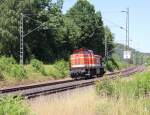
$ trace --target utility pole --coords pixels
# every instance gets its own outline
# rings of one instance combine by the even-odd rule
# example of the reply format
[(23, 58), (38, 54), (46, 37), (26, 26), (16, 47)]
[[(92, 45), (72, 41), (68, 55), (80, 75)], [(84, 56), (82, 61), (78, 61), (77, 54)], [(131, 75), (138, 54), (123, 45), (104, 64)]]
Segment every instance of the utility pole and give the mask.
[[(25, 14), (21, 13), (20, 26), (20, 65), (22, 65), (23, 67), (24, 61), (24, 38), (33, 32), (45, 25), (45, 24), (37, 20), (33, 19), (28, 16), (26, 15), (28, 14)], [(24, 18), (26, 17), (39, 23), (40, 25), (37, 27), (33, 29), (29, 32), (25, 34), (24, 33)]]
[(21, 12), (20, 26), (20, 65), (23, 65), (24, 63), (24, 42), (23, 38), (24, 38), (23, 25), (24, 20), (24, 16)]
[[(25, 14), (21, 13), (20, 26), (20, 65), (24, 66), (23, 65), (24, 63), (24, 15)], [(31, 11), (31, 5), (30, 4), (31, 4), (30, 0), (29, 0), (29, 8)]]
[(105, 57), (107, 61), (107, 32), (105, 30)]
[(127, 28), (128, 31), (128, 49), (130, 44), (130, 40), (129, 29), (129, 8), (127, 8), (127, 14), (128, 20), (127, 18), (128, 22), (128, 25), (127, 23), (128, 27), (127, 26), (128, 30)]
[(126, 13), (126, 52), (128, 49), (128, 19), (127, 10), (125, 11)]
[(125, 11), (121, 11), (126, 13), (126, 52), (129, 48), (129, 40), (130, 42), (129, 37), (129, 8), (128, 7)]
[(130, 44), (129, 41), (130, 41), (129, 34), (129, 8), (128, 8), (125, 10), (121, 12), (125, 12), (126, 14), (126, 30), (125, 28), (126, 32), (126, 42), (124, 54), (124, 59), (129, 63), (130, 63), (129, 60), (130, 62), (131, 56), (131, 51), (129, 51), (130, 46), (128, 45)]

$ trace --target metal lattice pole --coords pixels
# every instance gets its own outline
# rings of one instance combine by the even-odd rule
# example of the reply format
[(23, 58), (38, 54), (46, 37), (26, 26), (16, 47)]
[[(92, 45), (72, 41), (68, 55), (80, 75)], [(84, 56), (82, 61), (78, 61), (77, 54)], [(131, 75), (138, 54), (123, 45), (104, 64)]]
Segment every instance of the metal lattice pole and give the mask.
[(24, 42), (23, 37), (24, 39), (23, 26), (23, 22), (24, 18), (23, 20), (24, 17), (22, 13), (21, 13), (20, 26), (20, 65), (23, 65), (24, 63)]
[(105, 57), (107, 61), (108, 52), (107, 41), (107, 33), (106, 31), (104, 37), (105, 35)]
[(127, 8), (127, 14), (128, 20), (127, 18), (128, 21), (128, 25), (127, 23), (128, 27), (128, 49), (130, 46), (130, 42), (129, 29), (129, 8)]
[(126, 9), (126, 51), (128, 50), (128, 15), (127, 14), (128, 14)]

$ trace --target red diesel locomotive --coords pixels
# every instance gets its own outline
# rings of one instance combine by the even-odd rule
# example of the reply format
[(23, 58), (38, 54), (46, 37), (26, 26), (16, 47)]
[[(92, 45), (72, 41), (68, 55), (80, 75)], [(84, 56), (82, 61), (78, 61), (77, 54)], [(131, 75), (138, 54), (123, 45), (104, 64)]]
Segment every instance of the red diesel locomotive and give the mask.
[(96, 75), (98, 78), (98, 76), (102, 76), (104, 73), (104, 68), (102, 62), (102, 57), (99, 55), (95, 55), (92, 50), (87, 50), (89, 49), (80, 48), (82, 49), (74, 50), (72, 55), (70, 57), (70, 73), (71, 77), (75, 79), (82, 78), (91, 78), (91, 77)]

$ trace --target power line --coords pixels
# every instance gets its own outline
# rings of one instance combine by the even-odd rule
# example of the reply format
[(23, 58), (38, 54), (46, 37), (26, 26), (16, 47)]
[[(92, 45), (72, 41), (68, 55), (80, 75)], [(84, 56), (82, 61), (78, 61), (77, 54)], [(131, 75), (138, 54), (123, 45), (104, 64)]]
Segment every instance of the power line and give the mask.
[[(43, 23), (38, 20), (36, 20), (22, 13), (21, 12), (20, 26), (20, 64), (23, 65), (24, 63), (24, 37), (25, 37), (36, 30), (43, 26), (44, 23)], [(31, 31), (24, 35), (24, 18), (26, 17), (30, 19), (39, 23), (41, 24), (39, 26), (35, 28)]]
[(124, 27), (112, 21), (110, 21), (110, 20), (103, 17), (102, 19), (103, 19), (108, 22), (114, 25), (114, 26), (124, 30), (126, 30)]
[[(38, 20), (32, 18), (27, 15), (29, 14), (24, 14), (23, 13), (24, 17), (26, 17), (32, 20), (41, 24), (42, 24), (42, 22)], [(31, 15), (32, 15), (32, 14), (31, 13)]]
[(120, 14), (122, 12), (115, 10), (117, 11), (113, 10), (115, 11), (101, 11), (101, 13), (111, 13)]
[[(114, 26), (126, 31), (126, 29), (122, 26), (108, 19), (103, 17), (104, 16), (100, 16), (100, 19), (101, 17), (103, 21), (106, 21), (114, 25)], [(76, 14), (78, 15), (72, 15), (74, 16), (78, 16), (79, 15), (79, 16), (83, 14)], [(83, 17), (85, 15), (86, 16), (84, 13)], [(121, 13), (121, 12), (120, 11), (120, 13)], [(87, 16), (88, 16), (88, 15), (87, 14)]]

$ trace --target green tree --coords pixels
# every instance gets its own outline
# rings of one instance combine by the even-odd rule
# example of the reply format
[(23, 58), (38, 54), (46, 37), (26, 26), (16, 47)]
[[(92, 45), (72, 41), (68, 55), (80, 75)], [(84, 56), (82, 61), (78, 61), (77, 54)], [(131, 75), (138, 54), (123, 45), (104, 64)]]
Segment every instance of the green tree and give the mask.
[(74, 42), (75, 40), (73, 48), (78, 48), (83, 47), (88, 48), (93, 50), (97, 53), (103, 55), (104, 51), (104, 46), (103, 42), (104, 38), (104, 31), (103, 24), (100, 12), (98, 12), (96, 13), (94, 6), (89, 3), (88, 1), (84, 0), (78, 0), (72, 8), (67, 12), (66, 17), (71, 18), (73, 21), (77, 26), (81, 32), (78, 32), (77, 36), (74, 36)]
[(112, 54), (114, 51), (115, 46), (114, 45), (114, 36), (110, 29), (108, 29), (110, 28), (106, 26), (105, 29), (105, 33), (106, 41), (105, 41), (107, 44), (107, 48), (108, 56), (112, 56)]
[(3, 4), (0, 4), (0, 8), (4, 10), (0, 11), (0, 54), (1, 55), (11, 56), (11, 55), (17, 59), (19, 59), (19, 28), (20, 14), (22, 13), (27, 15), (24, 19), (24, 34), (25, 34), (31, 31), (35, 28), (39, 26), (40, 24), (39, 22), (34, 20), (38, 20), (47, 25), (47, 28), (44, 27), (39, 29), (38, 30), (33, 32), (24, 38), (25, 42), (24, 43), (25, 55), (25, 59), (29, 61), (31, 58), (35, 57), (39, 59), (44, 61), (47, 60), (53, 60), (51, 59), (56, 57), (51, 55), (55, 54), (55, 49), (58, 49), (53, 46), (57, 46), (59, 39), (59, 30), (56, 29), (61, 26), (62, 20), (61, 16), (62, 14), (61, 10), (63, 2), (62, 0), (57, 0), (56, 2), (52, 2), (52, 0), (30, 0), (30, 2), (26, 0), (8, 0), (3, 2)]
[[(0, 13), (0, 55), (11, 56), (15, 57), (15, 59), (19, 60), (19, 39), (20, 37), (19, 30), (21, 14), (22, 12), (24, 15), (24, 35), (30, 32), (39, 26), (43, 23), (45, 25), (35, 31), (24, 37), (24, 47), (25, 55), (24, 55), (26, 63), (30, 62), (31, 59), (35, 58), (42, 61), (46, 62), (46, 63), (61, 59), (68, 59), (70, 54), (73, 49), (78, 48), (84, 47), (92, 50), (96, 53), (104, 56), (104, 45), (105, 29), (103, 25), (102, 17), (100, 12), (96, 12), (94, 6), (90, 4), (87, 0), (78, 0), (72, 8), (65, 14), (62, 13), (63, 0), (55, 0), (55, 2), (52, 0), (7, 0), (7, 3), (5, 0), (0, 6)], [(110, 34), (109, 38), (112, 38), (113, 36), (109, 30), (108, 30)], [(108, 50), (112, 50), (112, 46), (109, 46)]]

